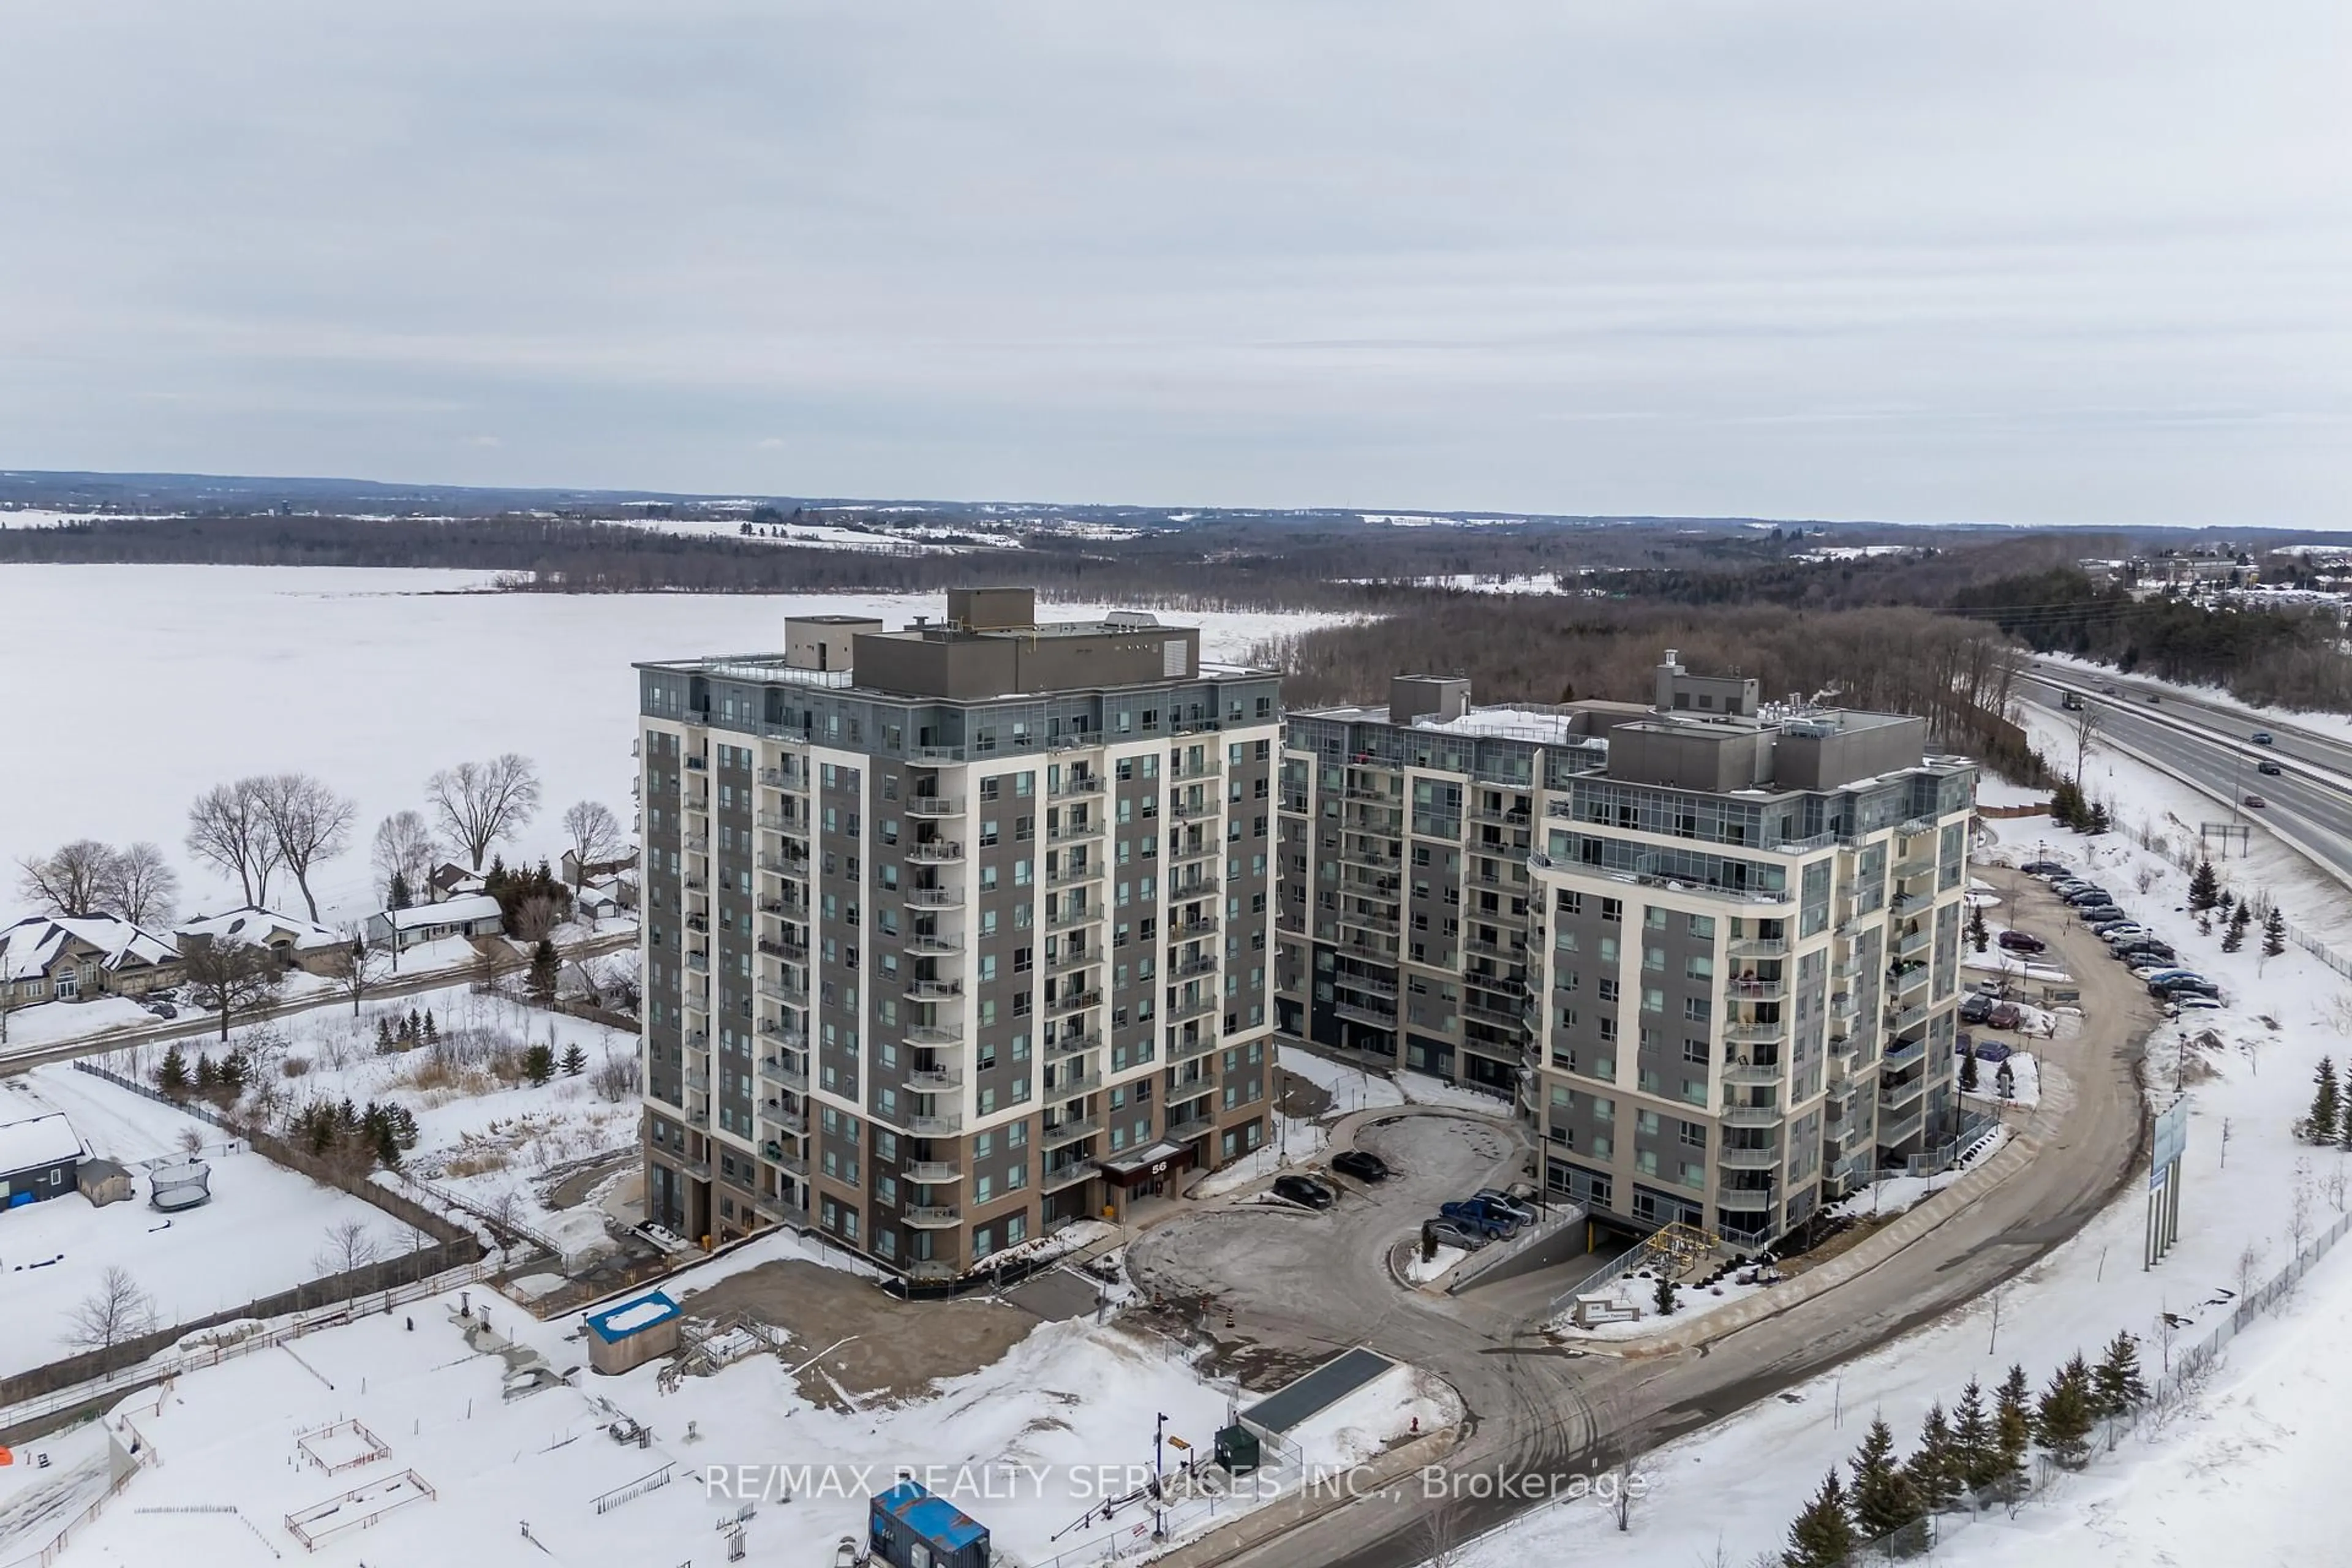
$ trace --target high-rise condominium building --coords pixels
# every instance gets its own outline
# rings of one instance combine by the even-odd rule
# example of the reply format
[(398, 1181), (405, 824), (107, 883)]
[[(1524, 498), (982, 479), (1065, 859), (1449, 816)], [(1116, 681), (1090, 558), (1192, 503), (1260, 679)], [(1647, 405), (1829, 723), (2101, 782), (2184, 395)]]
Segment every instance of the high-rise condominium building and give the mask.
[(1187, 1167), (1221, 1164), (1264, 1142), (1272, 1076), (1269, 883), (1279, 687), (1270, 672), (1202, 665), (1197, 630), (1125, 613), (1101, 622), (1037, 624), (1029, 589), (951, 591), (945, 620), (887, 631), (879, 621), (829, 615), (788, 621), (783, 653), (640, 664), (646, 1201), (649, 1217), (691, 1237), (730, 1238), (772, 1222), (808, 1226), (913, 1279), (951, 1280), (1071, 1219), (1122, 1210)]
[(1543, 792), (1601, 764), (1607, 725), (1646, 711), (1637, 704), (1583, 702), (1557, 707), (1473, 706), (1466, 679), (1405, 676), (1392, 680), (1389, 705), (1294, 710), (1284, 739), (1276, 977), (1276, 1003), (1285, 1034), (1508, 1097), (1520, 1080), (1533, 824)]
[(1654, 711), (1610, 728), (1595, 766), (1549, 780), (1541, 796), (1528, 910), (1529, 1045), (1520, 1104), (1544, 1136), (1550, 1188), (1643, 1225), (1688, 1224), (1743, 1247), (1766, 1244), (1884, 1165), (1939, 1167), (1959, 1129), (1955, 1053), (1968, 842), (1978, 769), (1969, 759), (1927, 754), (1924, 720), (1797, 703), (1760, 704), (1755, 679), (1692, 677), (1669, 654), (1657, 671)]

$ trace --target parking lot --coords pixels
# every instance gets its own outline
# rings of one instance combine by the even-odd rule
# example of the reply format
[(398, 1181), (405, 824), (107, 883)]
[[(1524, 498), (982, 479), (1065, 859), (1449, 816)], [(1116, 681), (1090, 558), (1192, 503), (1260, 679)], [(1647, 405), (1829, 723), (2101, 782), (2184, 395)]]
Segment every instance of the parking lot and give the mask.
[[(1202, 1209), (1157, 1226), (1130, 1246), (1126, 1261), (1130, 1275), (1174, 1327), (1202, 1332), (1214, 1343), (1216, 1358), (1252, 1386), (1267, 1386), (1344, 1347), (1376, 1339), (1410, 1309), (1405, 1293), (1388, 1274), (1385, 1255), (1394, 1241), (1413, 1235), (1441, 1203), (1518, 1179), (1525, 1145), (1517, 1127), (1491, 1119), (1451, 1111), (1399, 1111), (1361, 1126), (1354, 1142), (1385, 1160), (1392, 1173), (1378, 1184), (1326, 1175), (1341, 1194), (1331, 1210), (1307, 1213), (1286, 1205), (1241, 1203)], [(1246, 1342), (1224, 1327), (1229, 1309), (1250, 1326)]]

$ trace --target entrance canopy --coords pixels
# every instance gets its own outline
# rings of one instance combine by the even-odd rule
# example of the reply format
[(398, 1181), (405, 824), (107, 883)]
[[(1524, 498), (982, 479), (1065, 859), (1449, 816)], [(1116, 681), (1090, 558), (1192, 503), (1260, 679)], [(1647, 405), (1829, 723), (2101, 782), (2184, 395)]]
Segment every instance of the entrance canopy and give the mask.
[(1112, 1185), (1124, 1189), (1132, 1188), (1191, 1167), (1193, 1159), (1190, 1146), (1165, 1139), (1139, 1149), (1098, 1160), (1097, 1163)]

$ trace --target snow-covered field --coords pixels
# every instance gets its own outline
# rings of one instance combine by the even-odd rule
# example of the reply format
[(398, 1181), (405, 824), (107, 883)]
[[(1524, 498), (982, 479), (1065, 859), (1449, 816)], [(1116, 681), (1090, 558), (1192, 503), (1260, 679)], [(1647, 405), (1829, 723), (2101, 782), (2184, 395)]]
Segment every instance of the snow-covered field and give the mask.
[[(2190, 1104), (2180, 1244), (2156, 1269), (2140, 1267), (2145, 1200), (2137, 1184), (2075, 1237), (1993, 1295), (1841, 1370), (1675, 1444), (1658, 1456), (1652, 1493), (1637, 1510), (1630, 1541), (1590, 1503), (1548, 1509), (1456, 1555), (1474, 1568), (1503, 1568), (1529, 1561), (1699, 1563), (1744, 1562), (1783, 1544), (1785, 1528), (1825, 1471), (1851, 1455), (1870, 1411), (1884, 1412), (1907, 1453), (1930, 1403), (1950, 1405), (1971, 1376), (1990, 1385), (2018, 1361), (2038, 1385), (2077, 1349), (2092, 1356), (2120, 1330), (2138, 1335), (2141, 1361), (2152, 1374), (2162, 1370), (2161, 1314), (2179, 1319), (2177, 1343), (2194, 1343), (2227, 1318), (2243, 1268), (2260, 1284), (2293, 1256), (2298, 1208), (2314, 1233), (2336, 1218), (2340, 1174), (2352, 1188), (2352, 1155), (2296, 1142), (2291, 1128), (2308, 1105), (2318, 1058), (2352, 1055), (2352, 985), (2300, 949), (2263, 958), (2257, 929), (2242, 952), (2225, 955), (2185, 910), (2186, 874), (2117, 832), (2094, 841), (2021, 818), (1987, 824), (2005, 860), (2045, 856), (2090, 866), (2140, 919), (2222, 986), (2228, 1005), (2160, 1026), (2148, 1045), (2148, 1076), (2159, 1099), (2179, 1083)], [(2296, 1385), (2297, 1369), (2331, 1369), (2352, 1307), (2352, 1247), (2339, 1247), (2305, 1285), (2304, 1305), (2287, 1320), (2264, 1320), (2233, 1344), (2198, 1410), (2160, 1436), (2137, 1436), (2015, 1517), (1962, 1531), (1938, 1548), (1938, 1561), (2013, 1564), (2080, 1562), (2305, 1563), (2341, 1560), (2342, 1551), (2307, 1510), (2294, 1506), (2343, 1441), (2332, 1373)], [(2298, 922), (2341, 930), (2343, 900), (2334, 884), (2258, 834), (2255, 857), (2220, 867), (2232, 890), (2273, 895)], [(2168, 818), (2188, 793), (2127, 759), (2094, 754), (2092, 772), (2126, 827), (2147, 822), (2179, 840)]]
[[(377, 1208), (274, 1164), (206, 1123), (67, 1067), (55, 1065), (2, 1081), (0, 1106), (12, 1113), (43, 1105), (64, 1111), (89, 1148), (133, 1171), (134, 1199), (96, 1207), (75, 1193), (0, 1213), (0, 1293), (12, 1331), (0, 1340), (0, 1373), (14, 1373), (75, 1353), (70, 1319), (110, 1267), (121, 1267), (152, 1300), (161, 1327), (229, 1309), (333, 1270), (320, 1264), (331, 1227), (357, 1221), (383, 1253), (406, 1251), (419, 1240)], [(210, 1175), (210, 1203), (167, 1216), (150, 1208), (146, 1165), (182, 1160), (183, 1136), (198, 1138)]]
[[(248, 773), (296, 769), (316, 773), (359, 802), (359, 847), (318, 873), (322, 915), (331, 924), (373, 900), (365, 837), (386, 813), (422, 805), (426, 776), (454, 763), (514, 750), (536, 760), (545, 784), (543, 811), (519, 845), (523, 858), (561, 853), (561, 811), (577, 798), (600, 798), (626, 818), (636, 689), (632, 660), (777, 648), (787, 615), (827, 612), (880, 616), (894, 624), (942, 608), (935, 595), (579, 595), (487, 594), (488, 574), (434, 570), (14, 565), (0, 570), (0, 626), (8, 626), (23, 673), (43, 684), (105, 693), (116, 721), (77, 727), (70, 765), (0, 768), (0, 866), (79, 837), (159, 843), (182, 867), (185, 908), (213, 910), (236, 902), (215, 876), (191, 868), (183, 849), (187, 804), (205, 787)], [(1168, 618), (1203, 627), (1203, 657), (1234, 661), (1263, 639), (1334, 617), (1208, 612)], [(1050, 605), (1050, 616), (1077, 618), (1114, 605)]]

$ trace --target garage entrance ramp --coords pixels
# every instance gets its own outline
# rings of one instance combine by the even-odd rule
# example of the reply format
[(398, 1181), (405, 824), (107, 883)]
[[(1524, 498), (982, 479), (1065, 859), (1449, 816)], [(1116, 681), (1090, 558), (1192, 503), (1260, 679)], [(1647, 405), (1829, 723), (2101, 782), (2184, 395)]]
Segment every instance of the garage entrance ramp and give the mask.
[(1346, 1352), (1309, 1372), (1244, 1412), (1240, 1417), (1245, 1424), (1278, 1433), (1286, 1431), (1381, 1375), (1398, 1363), (1360, 1345)]

